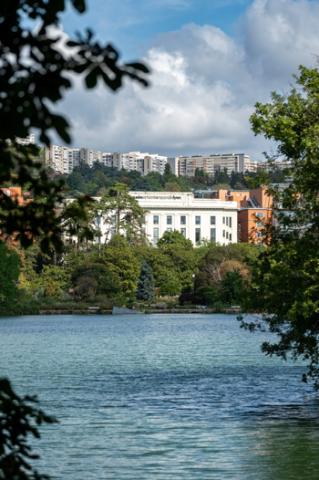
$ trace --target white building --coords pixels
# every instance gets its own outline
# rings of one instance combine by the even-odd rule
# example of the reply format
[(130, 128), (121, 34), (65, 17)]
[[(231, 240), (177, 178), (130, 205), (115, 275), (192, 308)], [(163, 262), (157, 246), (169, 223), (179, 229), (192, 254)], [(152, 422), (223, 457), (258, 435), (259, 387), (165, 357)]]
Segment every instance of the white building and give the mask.
[(267, 170), (265, 171), (270, 172), (276, 170), (284, 170), (291, 169), (292, 167), (292, 163), (290, 160), (286, 159), (278, 159), (271, 162), (266, 161), (260, 162), (258, 163), (257, 168), (263, 170)]
[(143, 175), (147, 175), (148, 173), (155, 172), (159, 173), (163, 175), (165, 171), (165, 167), (168, 162), (168, 158), (165, 156), (163, 156), (155, 154), (145, 154), (144, 161), (143, 171)]
[(112, 167), (113, 165), (112, 157), (112, 153), (108, 152), (103, 152), (102, 155), (102, 159), (101, 161), (104, 166), (108, 167)]
[(44, 157), (46, 165), (53, 169), (53, 170), (62, 174), (70, 174), (76, 166), (79, 166), (80, 162), (80, 149), (76, 148), (72, 148), (55, 145), (51, 145), (49, 148), (45, 147)]
[(35, 143), (35, 134), (32, 133), (27, 136), (28, 137), (22, 138), (20, 137), (16, 137), (16, 142), (21, 145), (34, 145)]
[(143, 174), (144, 162), (144, 155), (140, 152), (135, 152), (121, 153), (117, 152), (112, 154), (112, 166), (119, 170), (124, 169), (130, 171), (137, 171)]
[(178, 163), (179, 157), (168, 157), (168, 158), (167, 162), (170, 167), (171, 171), (174, 175), (179, 176), (179, 161)]
[(197, 169), (202, 170), (212, 177), (217, 171), (222, 171), (226, 170), (228, 175), (233, 172), (242, 173), (246, 171), (257, 171), (257, 162), (252, 160), (249, 155), (241, 153), (232, 153), (230, 154), (195, 155), (193, 156), (180, 156), (169, 160), (169, 163), (173, 172), (178, 175), (191, 177), (194, 176)]
[[(130, 195), (136, 199), (141, 207), (145, 209), (145, 233), (148, 240), (155, 246), (165, 232), (176, 230), (183, 234), (188, 239), (192, 241), (193, 245), (199, 245), (204, 240), (218, 243), (224, 245), (232, 243), (237, 243), (237, 202), (224, 201), (213, 199), (202, 199), (194, 198), (193, 193), (187, 192), (130, 192)], [(104, 242), (108, 237), (109, 233), (112, 228), (102, 220), (99, 224), (102, 234), (101, 241)]]
[(165, 170), (165, 166), (168, 160), (166, 156), (164, 156), (142, 152), (136, 151), (131, 152), (123, 153), (114, 153), (112, 156), (112, 166), (118, 170), (123, 169), (130, 171), (137, 171), (143, 175), (146, 175), (151, 172), (157, 172), (163, 174)]
[(86, 148), (81, 148), (80, 151), (80, 160), (81, 164), (84, 164), (90, 166), (88, 167), (92, 167), (95, 162), (103, 163), (102, 162), (102, 157), (103, 155), (101, 151), (98, 151)]

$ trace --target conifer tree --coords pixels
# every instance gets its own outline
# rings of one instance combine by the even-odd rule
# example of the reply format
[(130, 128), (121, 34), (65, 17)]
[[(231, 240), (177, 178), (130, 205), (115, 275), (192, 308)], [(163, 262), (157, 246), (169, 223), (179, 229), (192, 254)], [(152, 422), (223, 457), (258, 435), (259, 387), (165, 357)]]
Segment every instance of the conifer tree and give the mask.
[(147, 262), (143, 262), (139, 279), (138, 284), (137, 292), (136, 296), (138, 300), (148, 301), (149, 302), (154, 299), (154, 279), (152, 269)]

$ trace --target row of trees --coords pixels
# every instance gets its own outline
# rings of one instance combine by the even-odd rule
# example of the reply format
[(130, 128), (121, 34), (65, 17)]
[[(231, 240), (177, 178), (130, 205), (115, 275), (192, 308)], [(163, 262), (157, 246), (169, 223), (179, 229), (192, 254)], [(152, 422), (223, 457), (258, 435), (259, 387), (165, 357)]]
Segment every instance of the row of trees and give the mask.
[(79, 250), (76, 245), (66, 244), (63, 254), (43, 254), (36, 244), (25, 252), (1, 244), (0, 252), (2, 269), (6, 271), (5, 282), (0, 282), (0, 308), (2, 312), (25, 313), (44, 306), (79, 302), (110, 307), (114, 305), (131, 305), (142, 302), (149, 304), (161, 299), (175, 303), (208, 305), (220, 309), (230, 305), (238, 305), (249, 280), (252, 261), (256, 256), (258, 248), (251, 245), (239, 245), (220, 246), (213, 244), (206, 244), (196, 248), (177, 231), (166, 232), (155, 247), (143, 242), (135, 243), (116, 233), (107, 244), (99, 245), (88, 243)]
[(285, 173), (275, 168), (268, 173), (264, 171), (256, 173), (246, 172), (245, 174), (232, 172), (229, 176), (226, 171), (217, 171), (214, 176), (210, 176), (202, 170), (196, 170), (194, 177), (178, 177), (173, 174), (167, 164), (164, 175), (154, 172), (143, 177), (139, 172), (133, 171), (119, 170), (105, 166), (99, 163), (96, 163), (91, 167), (84, 165), (75, 168), (73, 172), (67, 176), (63, 177), (66, 183), (67, 195), (76, 196), (83, 194), (98, 196), (104, 195), (106, 191), (116, 183), (122, 183), (127, 185), (130, 190), (139, 191), (189, 191), (193, 189), (216, 189), (220, 187), (232, 189), (241, 189), (254, 188), (265, 183), (267, 179), (271, 182), (282, 182), (285, 178)]

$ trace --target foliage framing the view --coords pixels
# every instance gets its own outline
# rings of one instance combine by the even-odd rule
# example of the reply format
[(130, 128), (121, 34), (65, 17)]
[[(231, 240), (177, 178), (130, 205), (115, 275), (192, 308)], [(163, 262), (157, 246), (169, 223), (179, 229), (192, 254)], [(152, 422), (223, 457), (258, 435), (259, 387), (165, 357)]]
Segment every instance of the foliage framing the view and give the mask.
[(305, 381), (311, 378), (319, 389), (319, 191), (318, 187), (319, 171), (319, 70), (301, 67), (296, 80), (297, 85), (287, 97), (273, 93), (271, 103), (256, 105), (256, 110), (250, 119), (254, 132), (276, 141), (278, 145), (278, 154), (291, 162), (291, 178), (287, 187), (283, 190), (278, 189), (273, 191), (277, 208), (274, 214), (275, 223), (271, 231), (271, 245), (259, 258), (254, 270), (249, 304), (250, 308), (263, 314), (262, 319), (245, 325), (249, 328), (266, 328), (278, 336), (278, 342), (265, 342), (262, 347), (265, 353), (271, 355), (275, 354), (284, 358), (290, 355), (294, 358), (302, 357), (308, 364), (308, 371), (303, 377)]
[(19, 397), (13, 390), (8, 380), (0, 378), (0, 478), (6, 480), (45, 480), (49, 478), (47, 475), (42, 475), (35, 470), (32, 464), (34, 460), (39, 456), (33, 452), (27, 441), (28, 436), (30, 435), (36, 438), (40, 438), (39, 427), (44, 423), (51, 424), (57, 421), (54, 418), (46, 415), (43, 411), (37, 408), (37, 399), (33, 396)]
[(61, 246), (61, 231), (54, 207), (61, 199), (61, 183), (50, 180), (46, 172), (35, 159), (39, 154), (36, 147), (19, 145), (16, 141), (16, 137), (26, 137), (33, 131), (38, 131), (41, 143), (49, 145), (52, 133), (56, 133), (64, 142), (71, 143), (70, 126), (65, 118), (52, 108), (55, 103), (61, 101), (66, 91), (73, 86), (69, 74), (81, 76), (87, 88), (94, 88), (100, 80), (107, 88), (116, 91), (123, 85), (124, 78), (133, 79), (146, 87), (148, 68), (140, 62), (121, 63), (116, 49), (110, 44), (102, 44), (94, 39), (92, 32), (88, 30), (83, 34), (78, 33), (76, 37), (65, 40), (65, 35), (59, 28), (60, 17), (70, 3), (79, 14), (86, 11), (86, 2), (82, 0), (48, 2), (44, 0), (2, 0), (0, 4), (0, 126), (0, 185), (17, 185), (31, 192), (32, 201), (19, 206), (15, 199), (0, 194), (0, 227), (2, 232), (9, 235), (14, 234), (23, 246), (31, 245), (34, 237), (42, 238), (42, 248), (47, 250), (52, 243), (56, 248)]

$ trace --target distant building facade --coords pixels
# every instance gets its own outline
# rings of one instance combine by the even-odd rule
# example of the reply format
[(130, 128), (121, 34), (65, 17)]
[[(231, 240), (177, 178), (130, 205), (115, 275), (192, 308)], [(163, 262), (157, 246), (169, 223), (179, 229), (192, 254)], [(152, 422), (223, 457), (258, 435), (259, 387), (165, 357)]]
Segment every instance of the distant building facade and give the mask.
[(260, 170), (264, 170), (268, 172), (270, 172), (274, 170), (279, 170), (283, 171), (284, 170), (288, 170), (292, 168), (292, 164), (290, 160), (286, 159), (278, 159), (270, 163), (266, 161), (262, 162), (258, 162), (258, 169)]
[(124, 153), (112, 153), (112, 167), (118, 169), (118, 170), (123, 169), (130, 171), (137, 171), (143, 175), (147, 175), (148, 173), (155, 172), (163, 174), (165, 170), (165, 166), (168, 162), (168, 158), (157, 154), (153, 154), (136, 151), (132, 152)]
[[(214, 199), (195, 199), (192, 192), (130, 192), (130, 195), (135, 198), (141, 207), (145, 209), (145, 235), (152, 245), (156, 245), (159, 239), (163, 236), (165, 232), (177, 230), (179, 232), (192, 242), (194, 246), (198, 246), (204, 241), (218, 243), (224, 245), (237, 242), (237, 202), (222, 201)], [(102, 234), (101, 242), (108, 240), (108, 236), (111, 229), (109, 224), (106, 224), (101, 218), (99, 226)]]
[(243, 173), (247, 171), (252, 172), (257, 171), (257, 162), (251, 159), (249, 155), (242, 153), (232, 153), (230, 154), (195, 155), (193, 156), (181, 156), (169, 159), (169, 163), (173, 172), (177, 175), (190, 177), (195, 176), (196, 170), (201, 170), (211, 176), (213, 176), (218, 171), (226, 171), (229, 176), (232, 172)]
[(56, 145), (51, 145), (50, 147), (46, 147), (44, 151), (44, 160), (46, 165), (54, 170), (55, 172), (63, 174), (70, 174), (74, 168), (80, 165), (80, 148), (72, 148)]
[(87, 165), (91, 167), (97, 162), (102, 163), (102, 152), (86, 148), (81, 148), (80, 151), (80, 163), (83, 164)]
[(19, 137), (16, 137), (16, 142), (21, 145), (34, 145), (35, 143), (35, 135), (32, 133), (27, 136), (28, 137), (23, 138)]
[(144, 153), (139, 151), (123, 153), (117, 152), (113, 153), (85, 148), (74, 148), (56, 145), (52, 145), (44, 149), (44, 158), (45, 164), (57, 172), (63, 174), (70, 174), (74, 168), (80, 165), (87, 165), (90, 167), (97, 163), (101, 163), (107, 167), (114, 168), (118, 170), (124, 169), (130, 171), (137, 171), (142, 175), (146, 175), (151, 172), (156, 172), (163, 174), (165, 170), (165, 166), (167, 162), (167, 157), (156, 154)]
[(262, 243), (266, 241), (266, 227), (272, 223), (273, 209), (273, 198), (267, 191), (267, 187), (261, 187), (251, 190), (232, 191), (222, 190), (217, 191), (217, 198), (227, 201), (236, 202), (238, 209), (238, 240), (241, 242), (256, 243)]

